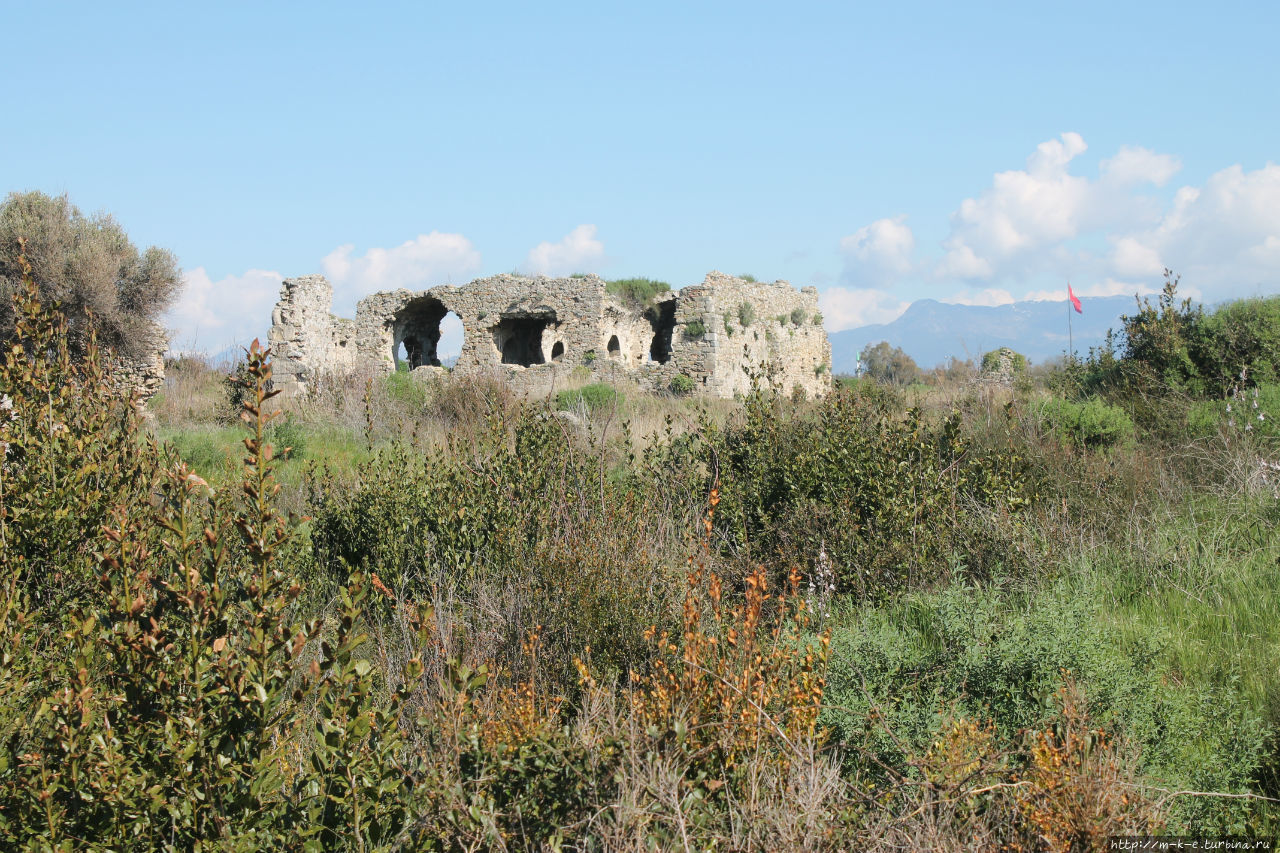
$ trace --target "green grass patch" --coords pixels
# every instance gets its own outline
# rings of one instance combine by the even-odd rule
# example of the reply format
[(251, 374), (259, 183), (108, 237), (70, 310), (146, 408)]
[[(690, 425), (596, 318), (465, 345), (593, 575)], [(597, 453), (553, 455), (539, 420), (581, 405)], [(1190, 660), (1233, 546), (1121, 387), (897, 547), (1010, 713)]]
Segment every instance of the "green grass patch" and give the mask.
[(625, 402), (625, 397), (612, 386), (604, 383), (594, 383), (580, 388), (559, 392), (556, 397), (557, 410), (566, 411), (574, 410), (583, 407), (592, 412), (622, 406)]

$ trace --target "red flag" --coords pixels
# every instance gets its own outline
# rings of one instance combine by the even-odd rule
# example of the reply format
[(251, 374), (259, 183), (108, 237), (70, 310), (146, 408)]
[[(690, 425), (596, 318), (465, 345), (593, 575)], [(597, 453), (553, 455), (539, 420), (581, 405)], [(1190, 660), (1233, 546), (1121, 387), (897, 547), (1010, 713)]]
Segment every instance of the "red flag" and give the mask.
[(1068, 284), (1068, 292), (1069, 298), (1075, 311), (1082, 314), (1082, 307), (1080, 299), (1075, 295), (1069, 283)]

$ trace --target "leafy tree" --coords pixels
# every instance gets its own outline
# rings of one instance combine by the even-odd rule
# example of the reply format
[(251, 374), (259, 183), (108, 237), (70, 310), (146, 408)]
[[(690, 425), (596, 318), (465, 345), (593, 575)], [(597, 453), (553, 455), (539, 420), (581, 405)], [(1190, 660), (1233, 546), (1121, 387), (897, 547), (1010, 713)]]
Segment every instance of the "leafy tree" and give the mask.
[(1180, 385), (1197, 375), (1197, 370), (1188, 353), (1188, 343), (1204, 316), (1200, 308), (1193, 309), (1189, 298), (1178, 303), (1176, 291), (1180, 279), (1166, 268), (1164, 287), (1154, 307), (1148, 299), (1138, 300), (1138, 313), (1121, 317), (1125, 341), (1124, 358), (1143, 365), (1160, 378), (1173, 385)]
[(877, 344), (864, 350), (862, 355), (863, 367), (866, 375), (882, 383), (897, 385), (907, 385), (919, 378), (920, 370), (914, 360), (899, 347), (893, 347), (885, 340)]
[(22, 278), (19, 238), (25, 238), (25, 256), (30, 263), (41, 303), (58, 305), (67, 319), (70, 343), (75, 354), (85, 353), (90, 333), (95, 331), (100, 344), (130, 358), (144, 355), (153, 337), (154, 322), (175, 298), (181, 283), (176, 258), (167, 250), (152, 247), (140, 252), (129, 240), (123, 228), (108, 214), (83, 215), (65, 196), (53, 197), (40, 192), (11, 193), (0, 206), (0, 339), (7, 340), (13, 336), (17, 319), (12, 306)]

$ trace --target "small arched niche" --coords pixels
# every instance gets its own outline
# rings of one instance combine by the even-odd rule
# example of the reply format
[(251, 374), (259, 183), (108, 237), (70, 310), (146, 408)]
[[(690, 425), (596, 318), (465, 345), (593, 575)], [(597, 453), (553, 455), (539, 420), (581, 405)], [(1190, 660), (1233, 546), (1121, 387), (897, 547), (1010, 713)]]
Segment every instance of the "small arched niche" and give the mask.
[(551, 352), (551, 360), (556, 363), (562, 362), (564, 357), (565, 348), (563, 342), (557, 341), (553, 346)]
[(615, 334), (610, 337), (607, 346), (607, 353), (609, 358), (616, 360), (621, 359), (621, 344), (618, 336)]

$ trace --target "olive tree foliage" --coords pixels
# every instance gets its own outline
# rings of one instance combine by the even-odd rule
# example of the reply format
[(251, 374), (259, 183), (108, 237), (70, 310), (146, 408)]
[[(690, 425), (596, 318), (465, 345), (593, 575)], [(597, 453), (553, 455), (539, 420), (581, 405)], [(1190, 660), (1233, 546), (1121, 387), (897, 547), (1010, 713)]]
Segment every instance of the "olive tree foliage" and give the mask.
[(153, 246), (141, 252), (131, 243), (123, 228), (108, 214), (85, 215), (64, 196), (53, 197), (40, 192), (11, 193), (0, 206), (0, 340), (8, 340), (14, 332), (13, 296), (21, 281), (19, 239), (25, 239), (25, 252), (43, 304), (57, 304), (66, 316), (73, 350), (82, 353), (91, 331), (95, 331), (100, 345), (128, 358), (144, 356), (152, 343), (154, 323), (173, 301), (180, 288), (180, 271), (173, 253)]
[(894, 347), (885, 341), (881, 342), (865, 349), (862, 354), (863, 370), (867, 376), (882, 383), (897, 385), (907, 385), (919, 378), (920, 370), (915, 361), (899, 347)]

